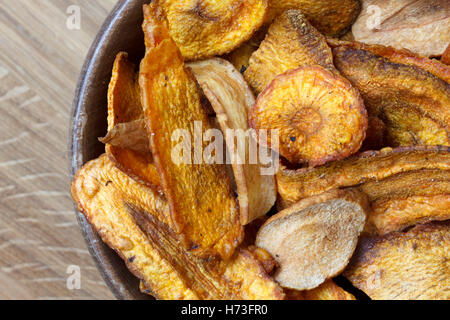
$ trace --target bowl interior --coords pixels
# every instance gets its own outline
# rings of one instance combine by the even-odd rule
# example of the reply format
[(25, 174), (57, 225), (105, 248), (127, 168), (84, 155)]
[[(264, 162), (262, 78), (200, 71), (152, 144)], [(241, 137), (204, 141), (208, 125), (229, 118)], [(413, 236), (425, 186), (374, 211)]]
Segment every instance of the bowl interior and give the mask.
[[(120, 0), (104, 23), (89, 51), (78, 82), (73, 105), (69, 146), (70, 172), (72, 176), (88, 161), (96, 158), (104, 152), (104, 145), (100, 144), (97, 138), (106, 135), (107, 121), (107, 90), (113, 64), (116, 54), (122, 51), (128, 52), (130, 60), (137, 64), (144, 55), (144, 42), (141, 27), (143, 18), (142, 11), (142, 5), (149, 2), (148, 0)], [(124, 263), (115, 252), (105, 245), (86, 220), (82, 214), (77, 211), (77, 217), (90, 252), (94, 258), (105, 281), (117, 299), (149, 299), (152, 298), (139, 292), (139, 281), (129, 272)]]

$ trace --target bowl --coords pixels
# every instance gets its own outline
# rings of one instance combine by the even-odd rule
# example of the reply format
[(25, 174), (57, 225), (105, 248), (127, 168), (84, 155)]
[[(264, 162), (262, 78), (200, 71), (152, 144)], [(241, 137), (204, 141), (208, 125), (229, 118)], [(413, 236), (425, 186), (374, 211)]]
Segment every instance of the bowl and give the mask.
[[(149, 0), (120, 0), (105, 21), (97, 35), (89, 51), (82, 69), (76, 89), (72, 110), (69, 139), (69, 163), (71, 178), (87, 162), (96, 158), (104, 152), (104, 146), (97, 139), (106, 134), (107, 126), (107, 91), (113, 64), (116, 54), (122, 51), (128, 52), (131, 61), (137, 64), (144, 55), (144, 40), (141, 26), (143, 18), (142, 7)], [(117, 299), (152, 299), (139, 291), (139, 280), (130, 273), (123, 262), (115, 252), (105, 245), (81, 213), (76, 211), (77, 218), (89, 250), (104, 280)]]

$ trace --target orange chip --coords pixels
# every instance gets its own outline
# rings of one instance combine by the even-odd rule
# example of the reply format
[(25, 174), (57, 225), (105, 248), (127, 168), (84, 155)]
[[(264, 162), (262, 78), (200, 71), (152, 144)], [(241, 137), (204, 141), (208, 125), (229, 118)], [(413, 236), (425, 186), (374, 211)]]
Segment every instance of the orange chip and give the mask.
[(140, 288), (146, 293), (165, 300), (230, 299), (236, 300), (247, 299), (283, 299), (283, 291), (265, 271), (264, 266), (246, 249), (238, 249), (229, 261), (212, 260), (198, 258), (182, 248), (175, 235), (167, 225), (169, 212), (167, 201), (160, 195), (131, 179), (115, 167), (105, 155), (86, 164), (77, 174), (72, 185), (72, 195), (80, 210), (105, 242), (120, 255), (131, 272), (141, 280)]
[(220, 1), (204, 0), (160, 0), (152, 2), (163, 9), (168, 21), (170, 35), (174, 40), (179, 48), (183, 57), (187, 60), (197, 60), (227, 53), (238, 47), (241, 44), (251, 38), (254, 32), (262, 25), (267, 9), (267, 0), (224, 0)]
[(358, 151), (364, 139), (367, 126), (366, 110), (359, 94), (350, 84), (347, 80), (319, 66), (306, 66), (298, 69), (289, 71), (275, 78), (267, 88), (259, 96), (249, 115), (249, 124), (256, 129), (279, 129), (279, 153), (292, 163), (307, 163), (311, 166), (321, 165), (329, 161), (342, 159)]
[[(171, 210), (170, 227), (183, 238), (183, 245), (197, 256), (206, 257), (217, 254), (224, 258), (229, 258), (243, 239), (243, 228), (240, 224), (238, 206), (224, 165), (204, 163), (203, 159), (192, 158), (191, 149), (180, 159), (173, 155), (179, 144), (179, 140), (171, 138), (178, 130), (183, 130), (183, 144), (188, 143), (187, 139), (196, 140), (208, 130), (213, 128), (201, 103), (201, 97), (194, 77), (184, 64), (183, 59), (175, 43), (168, 35), (166, 23), (157, 13), (158, 8), (153, 3), (144, 7), (145, 22), (143, 26), (147, 48), (145, 58), (141, 61), (140, 82), (145, 119), (155, 164), (160, 175), (164, 192)], [(200, 147), (202, 152), (209, 145), (202, 138)]]
[[(124, 139), (119, 137), (128, 134), (129, 129), (129, 123), (142, 123), (143, 119), (143, 112), (140, 100), (140, 90), (134, 64), (128, 61), (128, 57), (127, 53), (122, 52), (117, 55), (114, 65), (108, 91), (108, 137), (115, 136), (116, 143), (106, 145), (106, 152), (108, 156), (116, 165), (121, 170), (129, 175), (133, 178), (152, 187), (156, 190), (161, 191), (161, 184), (159, 176), (154, 165), (150, 151), (144, 152), (145, 146), (145, 141), (140, 140), (140, 150), (133, 150), (129, 144), (122, 142), (117, 144), (117, 140)], [(126, 129), (125, 132), (117, 128)]]
[(269, 0), (269, 9), (266, 21), (269, 22), (286, 10), (291, 9), (300, 9), (315, 28), (327, 36), (339, 36), (347, 31), (358, 16), (361, 8), (359, 0), (343, 0), (339, 1), (321, 0)]
[(249, 62), (249, 66), (245, 72), (245, 78), (257, 94), (263, 91), (270, 82), (277, 76), (289, 70), (294, 69), (306, 65), (313, 65), (317, 64), (334, 72), (336, 71), (333, 64), (333, 58), (331, 50), (327, 44), (325, 37), (310, 24), (300, 10), (288, 10), (278, 17), (270, 26), (266, 37), (262, 42), (258, 50), (253, 53)]

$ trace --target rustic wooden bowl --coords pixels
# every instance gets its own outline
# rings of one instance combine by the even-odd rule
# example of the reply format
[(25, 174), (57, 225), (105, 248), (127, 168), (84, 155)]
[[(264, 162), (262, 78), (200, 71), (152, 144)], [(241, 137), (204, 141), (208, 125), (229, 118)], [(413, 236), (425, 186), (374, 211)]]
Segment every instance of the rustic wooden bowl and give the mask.
[[(144, 42), (141, 27), (143, 18), (142, 11), (142, 5), (149, 2), (148, 0), (120, 0), (104, 23), (90, 49), (81, 72), (74, 98), (69, 139), (69, 162), (71, 177), (87, 162), (104, 153), (104, 147), (97, 138), (105, 135), (107, 127), (107, 89), (115, 56), (120, 51), (127, 51), (132, 62), (138, 63), (144, 54)], [(89, 249), (107, 285), (118, 299), (151, 299), (139, 291), (139, 281), (127, 269), (124, 263), (115, 252), (104, 244), (80, 212), (76, 211), (78, 221)]]

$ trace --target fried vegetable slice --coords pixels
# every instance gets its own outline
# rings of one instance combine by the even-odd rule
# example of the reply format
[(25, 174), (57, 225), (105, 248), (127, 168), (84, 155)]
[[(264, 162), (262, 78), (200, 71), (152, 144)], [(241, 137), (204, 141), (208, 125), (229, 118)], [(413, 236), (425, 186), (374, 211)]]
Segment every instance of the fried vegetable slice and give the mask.
[(414, 1), (406, 0), (389, 1), (381, 0), (364, 0), (361, 14), (353, 25), (352, 31), (356, 40), (370, 44), (376, 44), (389, 45), (399, 49), (405, 48), (424, 56), (440, 56), (444, 51), (450, 40), (450, 4), (448, 0), (418, 0)]
[(321, 165), (329, 161), (342, 159), (358, 151), (364, 139), (367, 126), (366, 110), (359, 94), (350, 84), (347, 80), (319, 66), (306, 66), (285, 73), (275, 78), (267, 88), (258, 96), (257, 101), (249, 114), (249, 124), (256, 129), (278, 129), (280, 138), (279, 153), (292, 163), (307, 163), (311, 166)]
[[(171, 139), (176, 130), (183, 130), (182, 144), (186, 144), (191, 139), (196, 140), (213, 127), (210, 123), (206, 112), (202, 107), (200, 94), (194, 77), (184, 64), (183, 59), (174, 41), (169, 37), (164, 20), (160, 20), (156, 12), (157, 8), (153, 3), (144, 7), (145, 17), (143, 28), (146, 39), (146, 54), (141, 63), (140, 74), (140, 81), (146, 126), (155, 163), (161, 178), (163, 189), (171, 210), (170, 228), (184, 237), (183, 245), (197, 256), (208, 257), (217, 254), (224, 258), (229, 258), (243, 239), (243, 228), (240, 224), (238, 206), (224, 165), (206, 163), (197, 157), (192, 161), (189, 148), (189, 160), (178, 159), (177, 154), (173, 155), (177, 149), (178, 139)], [(208, 146), (202, 138), (199, 146), (202, 151)]]
[[(166, 201), (156, 194), (146, 193), (146, 197), (150, 200), (144, 203), (130, 201), (124, 191), (132, 195), (136, 193), (137, 181), (127, 185), (129, 189), (120, 190), (120, 184), (113, 177), (122, 175), (126, 179), (132, 180), (116, 169), (106, 157), (102, 156), (98, 159), (88, 163), (78, 173), (72, 185), (72, 193), (81, 211), (106, 243), (118, 253), (124, 260), (131, 272), (141, 280), (141, 289), (145, 292), (161, 299), (283, 299), (282, 289), (265, 273), (262, 265), (245, 249), (239, 249), (229, 261), (212, 261), (199, 259), (182, 248), (175, 235), (160, 217), (158, 203)], [(137, 225), (136, 221), (140, 221), (141, 227)]]
[(369, 51), (356, 49), (344, 46), (333, 48), (335, 67), (360, 91), (370, 117), (378, 117), (385, 123), (387, 130), (387, 143), (391, 146), (414, 145), (450, 145), (450, 107), (450, 84), (415, 66), (394, 63)]
[(385, 179), (369, 181), (357, 187), (368, 196), (371, 203), (371, 209), (366, 226), (366, 232), (382, 235), (394, 231), (400, 231), (410, 226), (420, 223), (425, 223), (438, 220), (439, 221), (450, 219), (450, 170), (424, 169), (396, 174)]
[(105, 137), (99, 139), (100, 142), (116, 147), (132, 150), (144, 155), (147, 154), (151, 155), (148, 139), (146, 133), (145, 122), (143, 119), (140, 119), (129, 122), (123, 123), (119, 123), (110, 130)]
[[(102, 140), (106, 145), (105, 149), (108, 156), (116, 165), (120, 169), (135, 179), (161, 192), (161, 181), (154, 165), (150, 150), (145, 151), (146, 146), (142, 134), (138, 132), (127, 133), (131, 128), (138, 129), (143, 129), (132, 124), (130, 128), (130, 123), (138, 124), (143, 122), (143, 112), (140, 100), (140, 90), (135, 69), (135, 65), (129, 61), (127, 53), (121, 52), (116, 57), (108, 90), (108, 135)], [(132, 134), (133, 139), (130, 139)]]
[(343, 34), (349, 29), (360, 13), (361, 6), (359, 0), (345, 0), (341, 1), (325, 0), (269, 0), (269, 9), (266, 20), (268, 22), (272, 21), (277, 16), (289, 9), (300, 9), (311, 23), (316, 28), (322, 33), (328, 36), (339, 36)]
[(367, 200), (363, 194), (356, 191), (333, 190), (327, 193), (305, 199), (271, 217), (261, 228), (257, 236), (256, 245), (267, 250), (281, 266), (275, 273), (274, 278), (281, 286), (293, 289), (302, 290), (316, 288), (326, 280), (338, 274), (344, 269), (351, 257), (356, 247), (359, 235), (364, 227), (368, 205)]
[(433, 223), (418, 226), (406, 232), (394, 232), (381, 237), (363, 237), (351, 261), (344, 274), (354, 285), (363, 291), (373, 299), (390, 300), (394, 299), (403, 300), (417, 300), (426, 299), (435, 300), (439, 299), (450, 300), (450, 293), (448, 289), (450, 287), (449, 268), (448, 262), (450, 258), (450, 235), (449, 231), (450, 223), (448, 222)]
[(226, 0), (222, 1), (202, 0), (160, 0), (152, 2), (157, 6), (161, 6), (168, 21), (170, 34), (179, 48), (183, 57), (187, 60), (198, 60), (224, 54), (230, 52), (244, 42), (250, 39), (253, 34), (262, 24), (268, 7), (267, 0)]
[(305, 18), (300, 10), (288, 10), (281, 15), (274, 21), (270, 27), (267, 35), (257, 51), (253, 53), (250, 59), (248, 68), (245, 72), (245, 78), (257, 94), (263, 91), (270, 82), (277, 76), (291, 69), (295, 69), (304, 65), (313, 65), (317, 64), (334, 72), (335, 70), (331, 50), (327, 44), (326, 38), (311, 25)]
[(450, 67), (446, 65), (441, 61), (420, 56), (406, 49), (396, 49), (390, 46), (376, 45), (371, 45), (354, 41), (350, 42), (346, 41), (341, 41), (329, 38), (327, 41), (332, 48), (342, 47), (341, 46), (359, 50), (365, 50), (377, 55), (385, 58), (394, 63), (416, 66), (424, 70), (449, 83), (450, 83)]
[(319, 194), (332, 189), (356, 186), (369, 181), (375, 181), (384, 179), (399, 173), (427, 169), (431, 169), (450, 170), (450, 147), (429, 146), (427, 147), (404, 147), (395, 149), (387, 148), (380, 151), (369, 151), (362, 154), (345, 160), (333, 162), (324, 166), (313, 168), (303, 168), (295, 170), (282, 166), (277, 174), (277, 180), (278, 192), (283, 201), (282, 207), (286, 207), (304, 198), (314, 195)]
[(254, 139), (250, 133), (248, 123), (248, 112), (255, 102), (253, 94), (240, 73), (228, 61), (217, 58), (191, 63), (187, 65), (193, 72), (205, 95), (209, 100), (215, 112), (223, 133), (230, 153), (236, 154), (240, 151), (235, 142), (238, 129), (245, 133), (245, 148), (240, 156), (242, 161), (236, 158), (232, 165), (237, 186), (238, 198), (240, 209), (240, 221), (244, 225), (261, 216), (265, 215), (275, 204), (276, 196), (275, 180), (274, 175), (263, 175), (261, 165), (250, 163), (250, 139)]
[(442, 221), (450, 219), (450, 194), (436, 194), (438, 195), (420, 196), (411, 196), (399, 199), (387, 199), (373, 202), (371, 212), (369, 216), (369, 226), (375, 228), (376, 234), (382, 235), (394, 231), (400, 231), (410, 226), (422, 223), (427, 223), (433, 221)]

